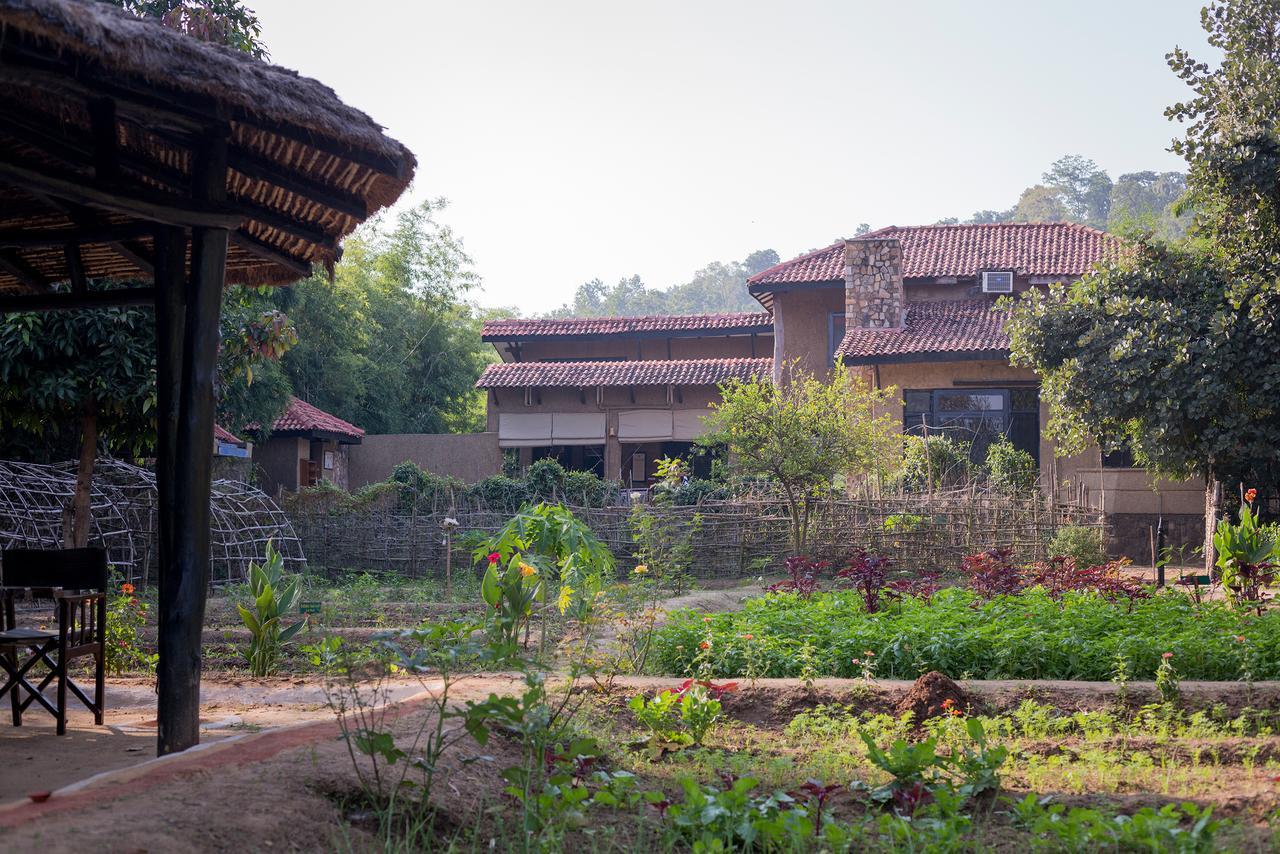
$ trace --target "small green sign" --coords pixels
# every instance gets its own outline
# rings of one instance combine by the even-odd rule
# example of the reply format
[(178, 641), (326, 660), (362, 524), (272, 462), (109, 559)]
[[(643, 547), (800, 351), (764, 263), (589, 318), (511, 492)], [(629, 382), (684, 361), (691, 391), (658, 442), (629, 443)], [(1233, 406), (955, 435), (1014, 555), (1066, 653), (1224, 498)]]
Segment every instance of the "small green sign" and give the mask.
[(302, 601), (299, 605), (299, 614), (313, 614), (317, 615), (322, 613), (322, 603), (319, 601)]

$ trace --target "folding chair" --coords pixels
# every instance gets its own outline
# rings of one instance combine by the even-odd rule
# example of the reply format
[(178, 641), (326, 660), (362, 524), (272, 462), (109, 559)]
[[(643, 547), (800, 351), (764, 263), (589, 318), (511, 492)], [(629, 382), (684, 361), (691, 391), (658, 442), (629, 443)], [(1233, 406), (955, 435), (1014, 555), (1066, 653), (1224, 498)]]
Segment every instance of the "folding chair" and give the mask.
[[(56, 717), (58, 736), (66, 733), (67, 691), (71, 691), (94, 715), (96, 725), (102, 725), (104, 705), (107, 563), (105, 550), (95, 548), (63, 550), (4, 550), (1, 566), (4, 621), (0, 628), (0, 667), (7, 678), (0, 690), (0, 698), (9, 693), (14, 726), (21, 726), (23, 713), (35, 701)], [(14, 600), (19, 594), (54, 599), (56, 629), (18, 627)], [(92, 655), (95, 660), (95, 692), (93, 701), (68, 677), (68, 663), (76, 658)], [(42, 693), (55, 678), (57, 682), (56, 703), (51, 703)], [(32, 669), (41, 663), (49, 670), (38, 684), (33, 684)]]

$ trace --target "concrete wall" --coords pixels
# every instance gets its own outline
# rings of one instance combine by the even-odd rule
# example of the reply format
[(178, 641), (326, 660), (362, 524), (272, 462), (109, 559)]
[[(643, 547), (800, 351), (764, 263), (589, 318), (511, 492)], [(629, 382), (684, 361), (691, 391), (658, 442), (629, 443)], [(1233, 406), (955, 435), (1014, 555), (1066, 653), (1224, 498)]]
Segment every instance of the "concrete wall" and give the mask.
[(781, 368), (794, 360), (800, 369), (824, 377), (831, 368), (830, 333), (829, 318), (832, 313), (843, 313), (845, 309), (845, 291), (842, 285), (779, 292), (775, 294), (773, 306), (775, 323), (774, 350), (774, 380), (778, 381)]
[(405, 434), (365, 435), (361, 444), (350, 446), (348, 453), (348, 488), (354, 490), (371, 483), (386, 480), (395, 465), (407, 460), (434, 474), (454, 477), (466, 483), (472, 483), (502, 472), (502, 456), (495, 432), (468, 434)]

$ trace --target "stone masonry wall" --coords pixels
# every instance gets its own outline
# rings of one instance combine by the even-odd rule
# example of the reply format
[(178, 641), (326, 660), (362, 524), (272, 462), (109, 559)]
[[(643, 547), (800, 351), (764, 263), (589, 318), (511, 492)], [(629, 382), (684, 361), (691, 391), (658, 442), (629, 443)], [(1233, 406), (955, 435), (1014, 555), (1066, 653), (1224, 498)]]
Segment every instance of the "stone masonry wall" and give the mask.
[(850, 239), (845, 243), (845, 294), (846, 328), (902, 328), (904, 318), (901, 244), (897, 239)]

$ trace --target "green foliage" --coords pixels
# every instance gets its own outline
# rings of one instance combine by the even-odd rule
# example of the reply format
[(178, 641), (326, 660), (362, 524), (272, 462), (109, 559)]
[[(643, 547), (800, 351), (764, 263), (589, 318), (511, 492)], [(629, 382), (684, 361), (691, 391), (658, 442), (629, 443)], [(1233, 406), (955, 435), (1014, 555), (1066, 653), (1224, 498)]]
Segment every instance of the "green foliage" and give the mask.
[(1241, 503), (1238, 523), (1232, 523), (1229, 518), (1221, 518), (1213, 535), (1217, 566), (1221, 574), (1221, 581), (1229, 599), (1236, 608), (1254, 608), (1261, 611), (1266, 601), (1265, 588), (1274, 580), (1276, 565), (1280, 563), (1280, 544), (1273, 527), (1260, 524), (1258, 513), (1253, 508), (1251, 499)]
[(791, 519), (791, 544), (796, 555), (804, 552), (808, 536), (810, 518), (816, 502), (832, 493), (837, 476), (852, 477), (888, 472), (900, 451), (900, 425), (887, 413), (877, 409), (896, 397), (896, 389), (877, 390), (852, 378), (847, 370), (834, 370), (826, 381), (787, 365), (787, 380), (778, 386), (768, 379), (734, 380), (720, 386), (722, 400), (712, 405), (712, 413), (707, 419), (709, 431), (697, 440), (705, 447), (721, 445), (728, 449), (730, 465), (738, 475), (768, 478), (780, 492), (787, 505)]
[(268, 676), (275, 672), (283, 649), (306, 625), (306, 618), (286, 626), (284, 622), (287, 615), (295, 611), (301, 594), (298, 576), (283, 577), (283, 558), (269, 539), (264, 562), (250, 562), (248, 587), (251, 598), (249, 607), (238, 603), (237, 610), (244, 624), (250, 631), (250, 642), (243, 651), (252, 675), (256, 677)]
[[(677, 675), (705, 672), (707, 677), (732, 677), (745, 673), (749, 654), (757, 657), (761, 677), (802, 677), (807, 667), (814, 675), (857, 678), (861, 669), (852, 661), (875, 649), (878, 678), (913, 678), (931, 670), (980, 679), (1076, 679), (1106, 682), (1114, 672), (1117, 655), (1126, 659), (1132, 673), (1154, 673), (1165, 651), (1175, 651), (1183, 678), (1233, 681), (1252, 666), (1255, 680), (1280, 678), (1280, 610), (1258, 616), (1236, 611), (1224, 602), (1212, 601), (1198, 606), (1186, 596), (1172, 591), (1132, 602), (1112, 603), (1094, 594), (1067, 592), (1059, 600), (1038, 589), (984, 601), (969, 591), (952, 588), (937, 592), (928, 603), (910, 596), (875, 614), (867, 614), (857, 593), (850, 592), (819, 593), (807, 600), (786, 593), (749, 600), (740, 612), (705, 615), (691, 611), (675, 611), (656, 633), (652, 654), (655, 671)], [(709, 651), (699, 648), (708, 639)]]
[(499, 553), (493, 552), (488, 559), (489, 563), (481, 583), (481, 598), (490, 609), (494, 642), (513, 649), (518, 641), (521, 629), (526, 625), (532, 613), (534, 604), (544, 593), (544, 577), (536, 565), (526, 560), (521, 553), (513, 553), (505, 561), (493, 559)]
[(291, 318), (300, 341), (281, 361), (294, 390), (316, 406), (375, 433), (416, 433), (461, 432), (483, 428), (483, 396), (473, 385), (493, 353), (478, 336), (481, 319), (463, 299), (478, 281), (459, 239), (435, 219), (446, 204), (437, 198), (399, 213), (390, 224), (376, 217), (343, 242), (344, 252), (331, 281), (324, 271), (288, 288), (273, 289), (272, 300)]
[(480, 500), (487, 509), (502, 513), (515, 513), (530, 500), (526, 482), (502, 475), (494, 475), (473, 485), (470, 489), (471, 494)]
[(996, 489), (1009, 494), (1021, 494), (1034, 493), (1037, 487), (1039, 475), (1038, 468), (1032, 455), (1026, 451), (1017, 448), (1005, 436), (988, 446), (986, 466), (989, 483)]
[(516, 513), (494, 536), (471, 535), (475, 563), (489, 562), (489, 571), (497, 576), (499, 562), (510, 569), (511, 565), (523, 561), (533, 568), (550, 570), (560, 583), (559, 609), (581, 621), (589, 615), (606, 578), (613, 574), (615, 566), (614, 556), (586, 525), (562, 505), (541, 503)]
[(679, 718), (681, 697), (676, 691), (666, 690), (647, 698), (643, 695), (637, 695), (628, 700), (628, 707), (634, 714), (638, 723), (647, 729), (651, 740), (663, 744), (680, 744), (689, 741), (688, 735), (682, 731)]
[(529, 467), (525, 477), (526, 484), (531, 497), (545, 501), (557, 501), (564, 495), (566, 471), (556, 459), (544, 458), (533, 462)]
[(702, 530), (702, 514), (694, 513), (687, 526), (663, 516), (663, 511), (639, 503), (633, 506), (628, 517), (628, 525), (635, 548), (633, 555), (637, 563), (647, 568), (647, 573), (654, 581), (678, 594), (691, 586), (692, 572), (695, 558), (694, 543)]
[(1158, 810), (1147, 806), (1130, 815), (1110, 815), (1094, 808), (1066, 806), (1032, 793), (1013, 803), (1012, 817), (1015, 826), (1031, 835), (1032, 851), (1087, 851), (1100, 850), (1177, 852), (1181, 854), (1208, 854), (1219, 849), (1214, 837), (1223, 823), (1212, 818), (1212, 808), (1201, 808), (1193, 803), (1167, 804)]
[(1070, 557), (1077, 568), (1086, 568), (1105, 564), (1107, 559), (1103, 546), (1103, 537), (1101, 529), (1089, 527), (1066, 525), (1056, 530), (1054, 536), (1047, 547), (1047, 552), (1050, 557)]
[(120, 584), (118, 593), (108, 594), (105, 634), (106, 670), (110, 675), (123, 675), (132, 671), (154, 672), (159, 656), (146, 651), (141, 645), (139, 635), (146, 625), (149, 605), (136, 594), (133, 584)]
[(236, 0), (107, 0), (140, 17), (159, 19), (164, 25), (205, 41), (223, 45), (242, 51), (262, 60), (269, 60), (269, 53), (261, 38), (261, 25), (255, 13)]
[(971, 466), (968, 446), (947, 436), (935, 435), (927, 437), (908, 435), (903, 438), (905, 442), (901, 468), (895, 476), (905, 490), (927, 492), (937, 488), (944, 488), (968, 483), (971, 476)]

